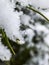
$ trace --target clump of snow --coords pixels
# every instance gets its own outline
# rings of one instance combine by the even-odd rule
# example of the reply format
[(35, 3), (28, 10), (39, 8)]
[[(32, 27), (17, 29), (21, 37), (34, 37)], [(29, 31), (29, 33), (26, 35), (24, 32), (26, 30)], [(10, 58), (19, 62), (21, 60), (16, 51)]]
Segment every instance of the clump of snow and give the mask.
[(43, 8), (49, 8), (49, 0), (32, 0), (32, 5), (38, 8), (38, 7)]
[(7, 47), (2, 44), (1, 39), (0, 37), (0, 60), (5, 61), (9, 61), (12, 55), (10, 51)]
[(20, 39), (18, 40), (23, 41), (25, 40), (22, 38), (22, 36), (19, 31), (20, 21), (20, 17), (21, 13), (19, 13), (16, 11), (15, 13), (12, 7), (11, 6), (11, 5), (8, 0), (7, 1), (3, 0), (1, 0), (0, 3), (0, 27), (2, 27), (5, 31), (8, 37), (12, 40), (16, 42), (16, 39)]
[(29, 41), (27, 42), (29, 42), (29, 46), (31, 46), (32, 45), (33, 47), (32, 39), (35, 34), (34, 31), (30, 29), (26, 29), (25, 33), (27, 36)]
[(32, 4), (32, 0), (15, 0), (15, 3), (17, 1), (21, 3), (22, 6), (28, 6), (30, 4), (31, 5)]
[(30, 16), (29, 16), (25, 14), (24, 13), (21, 17), (21, 20), (22, 24), (27, 25), (29, 24)]
[(36, 23), (35, 26), (35, 31), (36, 29), (39, 34), (41, 33), (39, 32), (45, 32), (43, 33), (48, 34), (49, 33), (49, 29), (47, 28), (45, 28), (47, 27), (40, 24), (41, 23)]
[(46, 43), (49, 47), (49, 34), (46, 34), (48, 35), (44, 37), (45, 44)]

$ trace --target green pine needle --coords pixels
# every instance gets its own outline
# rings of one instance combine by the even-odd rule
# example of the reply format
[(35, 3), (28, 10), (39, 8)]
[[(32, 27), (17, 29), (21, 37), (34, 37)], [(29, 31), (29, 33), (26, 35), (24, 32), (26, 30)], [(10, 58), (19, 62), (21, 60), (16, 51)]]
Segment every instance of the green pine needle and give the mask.
[(13, 49), (5, 33), (2, 28), (1, 30), (2, 36), (6, 42), (8, 46), (14, 55), (16, 54)]

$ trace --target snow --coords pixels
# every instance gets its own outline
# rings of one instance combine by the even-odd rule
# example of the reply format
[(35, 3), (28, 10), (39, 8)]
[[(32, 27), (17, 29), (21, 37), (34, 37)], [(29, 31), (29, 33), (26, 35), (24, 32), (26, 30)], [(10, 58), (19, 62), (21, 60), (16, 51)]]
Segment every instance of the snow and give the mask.
[[(27, 35), (28, 37), (25, 39), (25, 41), (28, 41), (28, 47), (33, 47), (34, 46), (34, 42), (32, 42), (32, 39), (34, 37), (35, 33), (34, 32), (35, 29), (37, 33), (36, 33), (36, 36), (39, 35), (43, 38), (44, 42), (41, 41), (41, 39), (39, 39), (40, 37), (39, 38), (37, 37), (38, 40), (40, 40), (40, 42), (38, 43), (37, 47), (39, 51), (39, 57), (37, 57), (37, 59), (35, 58), (35, 60), (34, 61), (36, 62), (38, 60), (39, 61), (39, 65), (42, 65), (43, 64), (43, 65), (48, 65), (48, 59), (49, 59), (49, 56), (48, 53), (45, 53), (49, 51), (49, 48), (47, 46), (49, 46), (49, 28), (46, 27), (46, 25), (43, 25), (40, 23), (40, 21), (37, 22), (34, 25), (29, 23), (29, 21), (31, 20), (31, 17), (25, 14), (23, 14), (21, 18), (21, 22), (22, 24), (27, 25), (30, 27), (29, 29), (28, 28), (26, 30), (22, 31), (23, 32), (23, 35)], [(44, 56), (45, 58), (43, 59), (40, 56), (42, 56), (42, 53), (44, 53), (46, 55)], [(33, 61), (32, 58), (30, 62), (31, 65), (31, 61)], [(37, 15), (37, 17), (42, 17)], [(33, 22), (31, 21), (32, 23), (34, 23), (34, 19)], [(43, 20), (44, 18), (42, 18)], [(41, 48), (41, 50), (39, 50)], [(45, 45), (45, 44), (47, 44)], [(46, 13), (46, 12), (45, 12)], [(45, 15), (45, 14), (44, 14)], [(48, 15), (48, 14), (47, 15)], [(35, 15), (36, 16), (36, 15)], [(47, 17), (47, 16), (46, 16)], [(49, 25), (48, 26), (49, 26)], [(40, 54), (41, 53), (41, 54)], [(33, 55), (33, 54), (32, 55)], [(33, 58), (34, 59), (34, 58)], [(36, 61), (35, 60), (36, 60)]]
[(49, 0), (32, 0), (32, 5), (36, 7), (45, 8), (49, 8)]
[(43, 12), (42, 10), (41, 12), (42, 14), (49, 19), (49, 11)]
[(8, 37), (12, 40), (16, 42), (16, 39), (20, 39), (20, 41), (24, 41), (24, 40), (21, 35), (19, 31), (20, 21), (20, 15), (23, 13), (19, 12), (21, 13), (16, 12), (18, 11), (14, 12), (12, 7), (11, 7), (9, 2), (7, 0), (7, 2), (3, 0), (1, 0), (0, 3), (0, 27), (2, 27), (5, 31)]
[(25, 14), (24, 13), (21, 17), (22, 24), (29, 25), (30, 16), (29, 16)]
[[(34, 17), (33, 13), (32, 16), (25, 14), (21, 11), (19, 13), (18, 11), (14, 12), (13, 7), (14, 7), (13, 4), (14, 2), (19, 1), (20, 2), (22, 7), (27, 6), (30, 4), (35, 7), (37, 8), (40, 7), (41, 9), (44, 8), (49, 8), (49, 0), (14, 0), (16, 1), (13, 0), (8, 1), (10, 0), (0, 0), (0, 27), (3, 28), (6, 33), (7, 37), (13, 41), (17, 42), (16, 41), (17, 39), (18, 44), (24, 44), (27, 40), (28, 42), (28, 47), (33, 47), (34, 46), (34, 42), (32, 42), (32, 38), (36, 35), (38, 40), (39, 40), (38, 35), (42, 36), (42, 37), (44, 41), (44, 42), (41, 41), (41, 38), (39, 44), (37, 45), (38, 49), (40, 47), (43, 52), (44, 49), (44, 52), (49, 51), (49, 48), (46, 47), (43, 43), (44, 43), (48, 45), (49, 46), (49, 29), (44, 25), (43, 25), (40, 23), (35, 22), (33, 18)], [(0, 42), (0, 58), (2, 61), (6, 61), (10, 60), (11, 56), (11, 53), (7, 47), (3, 45), (1, 41)], [(40, 50), (39, 52), (39, 63), (42, 65), (43, 64), (44, 65), (44, 61), (45, 63), (45, 65), (49, 65), (47, 63), (49, 55), (47, 54), (45, 54), (45, 59), (43, 62), (40, 57), (41, 55), (42, 57), (42, 51), (40, 55)], [(23, 24), (26, 26), (29, 26), (29, 28), (24, 29), (26, 30), (20, 31), (20, 25)], [(49, 11), (45, 11), (41, 10), (41, 11), (49, 20)], [(36, 14), (34, 15), (41, 18), (41, 16)], [(24, 39), (24, 36), (27, 35), (26, 39)], [(29, 23), (31, 20), (32, 24)], [(37, 33), (34, 32), (35, 30), (36, 32)], [(43, 33), (44, 34), (41, 33), (42, 31)], [(12, 3), (9, 2), (11, 1)], [(44, 19), (43, 17), (42, 19)], [(34, 26), (33, 24), (34, 22)], [(19, 42), (18, 40), (19, 38)], [(5, 50), (5, 54), (4, 52)], [(31, 12), (32, 14), (32, 11)]]
[(40, 24), (41, 23), (36, 23), (35, 26), (35, 30), (39, 31), (38, 32), (38, 33), (43, 32), (46, 34), (48, 34), (49, 33), (49, 29), (47, 28), (45, 28), (47, 27)]
[(29, 6), (27, 5), (32, 4), (32, 0), (15, 0), (14, 2), (18, 1), (19, 2), (20, 2), (22, 6)]
[(28, 43), (28, 47), (33, 47), (34, 45), (32, 42), (32, 38), (33, 38), (35, 34), (33, 30), (29, 29), (26, 29), (25, 31), (25, 35), (27, 35), (27, 37), (26, 41), (28, 41), (29, 45)]
[(0, 41), (0, 60), (5, 61), (9, 61), (12, 55), (10, 51), (7, 47), (8, 46), (4, 46), (1, 41), (1, 38)]
[(47, 34), (47, 35), (44, 39), (45, 43), (49, 46), (49, 34)]
[(13, 3), (17, 1), (21, 3), (22, 6), (28, 6), (29, 4), (37, 8), (45, 9), (49, 8), (49, 0), (12, 0)]

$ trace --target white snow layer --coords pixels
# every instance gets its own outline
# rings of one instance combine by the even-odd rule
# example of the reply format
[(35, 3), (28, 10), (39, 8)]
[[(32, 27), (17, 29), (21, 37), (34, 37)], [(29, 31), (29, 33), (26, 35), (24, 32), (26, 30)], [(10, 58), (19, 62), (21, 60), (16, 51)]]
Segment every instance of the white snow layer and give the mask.
[[(22, 37), (19, 30), (20, 22), (20, 16), (19, 18), (20, 15), (21, 14), (16, 11), (17, 12), (13, 12), (13, 7), (12, 9), (11, 5), (8, 0), (7, 1), (5, 0), (1, 0), (0, 3), (0, 27), (2, 27), (5, 31), (7, 35), (11, 40), (16, 41), (16, 39), (20, 39), (18, 40), (22, 41), (23, 44), (24, 43), (24, 39)], [(21, 44), (21, 43), (20, 43), (20, 44)]]
[(32, 5), (37, 8), (39, 7), (42, 8), (49, 8), (49, 0), (12, 0), (12, 2), (16, 2), (16, 1), (20, 2), (22, 6), (28, 6), (29, 4)]
[(1, 39), (0, 40), (0, 59), (3, 61), (9, 61), (12, 55), (10, 51), (7, 47), (2, 44)]

